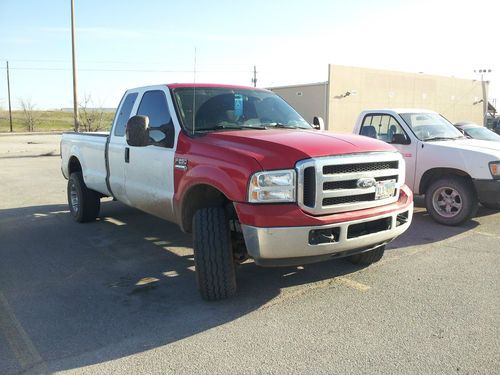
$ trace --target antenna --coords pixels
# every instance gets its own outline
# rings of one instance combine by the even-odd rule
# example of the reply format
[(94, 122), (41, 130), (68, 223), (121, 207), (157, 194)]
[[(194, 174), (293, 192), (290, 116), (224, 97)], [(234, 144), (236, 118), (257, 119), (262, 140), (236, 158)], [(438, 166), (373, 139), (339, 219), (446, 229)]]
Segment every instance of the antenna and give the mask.
[(192, 118), (192, 134), (194, 137), (195, 131), (195, 124), (196, 96), (196, 79), (197, 51), (195, 46), (194, 51), (194, 56), (193, 77), (193, 97)]
[(254, 87), (256, 87), (257, 81), (257, 72), (255, 64), (254, 66), (253, 73), (253, 77), (251, 81), (252, 81)]

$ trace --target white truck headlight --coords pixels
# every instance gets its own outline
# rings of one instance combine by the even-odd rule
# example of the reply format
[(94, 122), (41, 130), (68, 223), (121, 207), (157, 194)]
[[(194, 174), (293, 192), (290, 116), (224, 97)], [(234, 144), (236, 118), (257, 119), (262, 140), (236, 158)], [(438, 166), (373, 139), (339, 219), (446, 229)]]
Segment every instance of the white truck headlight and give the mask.
[(406, 162), (403, 157), (400, 158), (399, 167), (400, 172), (399, 180), (400, 186), (403, 186), (404, 182), (405, 184), (406, 170)]
[(489, 165), (489, 169), (492, 175), (493, 179), (500, 179), (500, 161), (496, 161), (494, 162), (490, 162)]
[(279, 171), (272, 171), (258, 172), (253, 175), (250, 180), (248, 192), (248, 201), (252, 203), (266, 203), (289, 202), (296, 202), (296, 174), (295, 170), (281, 170)]

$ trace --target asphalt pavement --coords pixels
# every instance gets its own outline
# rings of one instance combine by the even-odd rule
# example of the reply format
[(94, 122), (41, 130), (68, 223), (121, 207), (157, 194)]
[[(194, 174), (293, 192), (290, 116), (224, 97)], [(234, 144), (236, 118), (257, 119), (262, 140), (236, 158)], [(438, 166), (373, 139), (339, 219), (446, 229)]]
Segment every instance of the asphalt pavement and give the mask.
[(37, 374), (179, 374), (210, 373), (233, 374), (352, 374), (495, 374), (500, 369), (500, 213), (482, 208), (475, 219), (460, 227), (447, 227), (434, 223), (418, 201), (413, 224), (407, 232), (389, 245), (384, 258), (377, 264), (364, 268), (339, 260), (298, 267), (280, 268), (260, 268), (249, 262), (238, 267), (238, 294), (234, 299), (213, 303), (203, 302), (197, 292), (190, 238), (173, 225), (109, 199), (103, 202), (99, 221), (79, 225), (70, 218), (66, 201), (66, 182), (60, 173), (59, 136), (39, 136), (14, 139), (0, 136), (0, 374), (32, 373)]

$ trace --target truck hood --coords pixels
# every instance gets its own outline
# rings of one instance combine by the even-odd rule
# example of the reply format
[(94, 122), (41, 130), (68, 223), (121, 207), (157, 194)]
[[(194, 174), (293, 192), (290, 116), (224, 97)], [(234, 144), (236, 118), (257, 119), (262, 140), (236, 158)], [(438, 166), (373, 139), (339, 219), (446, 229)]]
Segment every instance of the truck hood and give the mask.
[(293, 168), (297, 161), (309, 158), (345, 154), (388, 151), (393, 152), (397, 151), (392, 146), (383, 142), (366, 137), (348, 134), (336, 134), (326, 131), (294, 129), (270, 129), (266, 130), (245, 130), (209, 133), (205, 138), (206, 142), (233, 152), (244, 153), (252, 157), (260, 163), (265, 170)]
[(480, 140), (474, 139), (461, 139), (457, 140), (442, 141), (432, 142), (426, 142), (426, 144), (441, 147), (451, 148), (455, 149), (459, 149), (463, 152), (467, 152), (467, 151), (490, 155), (494, 157), (500, 158), (500, 142)]

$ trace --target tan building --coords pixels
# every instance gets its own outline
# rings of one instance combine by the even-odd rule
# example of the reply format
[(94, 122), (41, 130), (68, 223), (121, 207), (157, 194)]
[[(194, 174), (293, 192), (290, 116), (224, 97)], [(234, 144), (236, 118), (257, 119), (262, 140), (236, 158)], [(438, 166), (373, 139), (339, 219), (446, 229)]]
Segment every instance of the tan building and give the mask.
[(414, 73), (408, 73), (335, 65), (329, 65), (329, 77), (328, 82), (301, 85), (274, 87), (270, 89), (280, 95), (300, 113), (307, 121), (311, 122), (314, 116), (324, 117), (326, 129), (338, 132), (351, 132), (358, 115), (362, 110), (380, 108), (419, 108), (433, 110), (440, 113), (452, 122), (465, 121), (471, 121), (479, 124), (483, 124), (483, 95), (481, 82), (474, 80)]

